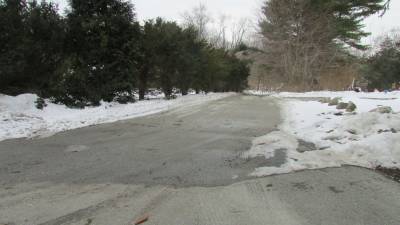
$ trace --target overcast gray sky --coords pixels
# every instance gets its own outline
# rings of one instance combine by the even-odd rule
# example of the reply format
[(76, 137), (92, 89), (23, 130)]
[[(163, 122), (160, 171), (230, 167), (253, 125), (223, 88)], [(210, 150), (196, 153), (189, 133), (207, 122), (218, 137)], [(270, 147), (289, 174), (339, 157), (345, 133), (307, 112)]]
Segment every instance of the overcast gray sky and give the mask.
[[(141, 20), (153, 18), (160, 16), (166, 19), (175, 20), (181, 20), (181, 14), (200, 4), (200, 2), (206, 5), (213, 16), (218, 17), (218, 15), (224, 14), (229, 15), (232, 19), (249, 18), (256, 21), (256, 16), (260, 9), (262, 0), (181, 0), (135, 0), (132, 1), (135, 5), (138, 17)], [(376, 37), (395, 28), (400, 28), (400, 0), (392, 0), (391, 7), (390, 9), (384, 17), (374, 16), (365, 21), (366, 26), (365, 30), (372, 33), (373, 35), (365, 40), (366, 43), (369, 43)], [(60, 4), (61, 9), (66, 6), (66, 0), (51, 0)]]

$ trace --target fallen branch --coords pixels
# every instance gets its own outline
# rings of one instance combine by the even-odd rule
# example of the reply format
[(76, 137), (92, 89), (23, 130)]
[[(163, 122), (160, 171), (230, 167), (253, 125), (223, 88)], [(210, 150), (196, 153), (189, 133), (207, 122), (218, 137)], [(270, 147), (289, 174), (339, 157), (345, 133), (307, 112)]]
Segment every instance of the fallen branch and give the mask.
[(134, 225), (139, 225), (144, 223), (148, 221), (150, 216), (147, 214), (144, 215), (136, 220), (134, 223)]

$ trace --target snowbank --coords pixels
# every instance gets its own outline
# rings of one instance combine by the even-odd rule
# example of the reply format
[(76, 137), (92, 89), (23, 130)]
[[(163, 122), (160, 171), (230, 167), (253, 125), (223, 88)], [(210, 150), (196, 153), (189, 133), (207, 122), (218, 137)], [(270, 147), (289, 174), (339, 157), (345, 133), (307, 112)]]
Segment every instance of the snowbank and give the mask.
[[(400, 112), (400, 92), (382, 93), (329, 92), (313, 92), (309, 93), (281, 93), (272, 95), (280, 99), (284, 121), (280, 127), (280, 131), (269, 134), (254, 141), (254, 146), (244, 157), (252, 157), (264, 155), (268, 158), (273, 157), (276, 149), (287, 149), (287, 162), (280, 167), (271, 167), (257, 168), (252, 176), (262, 176), (308, 169), (314, 169), (332, 167), (339, 167), (343, 165), (355, 165), (374, 169), (378, 166), (400, 168), (400, 114), (396, 113), (383, 114), (370, 111), (380, 106), (391, 106), (395, 112)], [(330, 106), (311, 99), (293, 99), (297, 98), (319, 98), (322, 97), (341, 97), (343, 102), (353, 101), (358, 107), (355, 114), (337, 110), (335, 106)], [(298, 151), (300, 141), (304, 143), (313, 143), (315, 148), (304, 152)], [(342, 116), (334, 115), (340, 111)]]
[(70, 109), (63, 105), (54, 104), (46, 101), (48, 105), (44, 110), (40, 110), (35, 107), (35, 102), (38, 96), (31, 94), (26, 94), (15, 97), (4, 95), (0, 95), (0, 141), (7, 139), (18, 138), (29, 138), (39, 136), (48, 136), (58, 132), (79, 128), (87, 126), (118, 121), (157, 113), (178, 107), (201, 104), (207, 102), (227, 97), (233, 95), (233, 93), (213, 93), (206, 95), (191, 95), (168, 101), (160, 99), (139, 102), (125, 105), (116, 103), (108, 103), (102, 102), (99, 107), (88, 107), (84, 109)]

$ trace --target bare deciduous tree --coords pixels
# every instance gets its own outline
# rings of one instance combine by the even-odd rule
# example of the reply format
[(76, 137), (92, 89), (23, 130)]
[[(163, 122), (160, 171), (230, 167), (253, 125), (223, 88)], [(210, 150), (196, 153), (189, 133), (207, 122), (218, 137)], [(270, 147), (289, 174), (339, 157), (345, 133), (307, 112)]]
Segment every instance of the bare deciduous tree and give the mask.
[(204, 39), (208, 39), (208, 27), (211, 22), (212, 22), (212, 18), (209, 13), (206, 6), (200, 2), (199, 6), (193, 8), (190, 12), (188, 11), (182, 14), (184, 26), (188, 27), (191, 26), (197, 29), (199, 37), (199, 38)]
[(231, 34), (231, 48), (233, 49), (237, 48), (240, 44), (244, 43), (244, 39), (249, 30), (250, 22), (247, 18), (243, 18), (238, 21), (238, 22), (233, 24)]
[(286, 83), (290, 85), (296, 85), (300, 89), (317, 89), (319, 79), (322, 75), (336, 70), (341, 65), (345, 65), (348, 58), (348, 53), (344, 49), (349, 47), (362, 50), (367, 48), (360, 43), (360, 39), (368, 34), (361, 29), (362, 26), (361, 21), (368, 16), (388, 8), (389, 1), (373, 0), (351, 1), (351, 5), (348, 1), (325, 0), (323, 1), (301, 0), (268, 0), (264, 2), (263, 13), (263, 17), (260, 23), (262, 34), (265, 38), (265, 46), (271, 68), (271, 72), (280, 75), (286, 79)]
[(243, 18), (237, 21), (234, 20), (225, 14), (220, 14), (218, 18), (216, 19), (213, 18), (204, 4), (200, 4), (199, 6), (193, 8), (193, 9), (182, 14), (183, 24), (184, 27), (194, 27), (198, 32), (199, 38), (207, 40), (215, 47), (227, 49), (227, 50), (236, 48), (242, 43), (244, 43), (248, 33), (251, 28), (251, 22), (248, 18)]
[(280, 74), (284, 77), (288, 85), (296, 84), (301, 89), (314, 89), (318, 84), (318, 79), (321, 74), (328, 69), (335, 66), (334, 62), (339, 52), (333, 41), (334, 37), (330, 29), (332, 21), (322, 13), (315, 13), (309, 6), (307, 1), (289, 0), (281, 0), (277, 1), (270, 1), (264, 9), (265, 15), (269, 15), (261, 23), (262, 33), (265, 38), (265, 47), (269, 55), (268, 59), (273, 73)]

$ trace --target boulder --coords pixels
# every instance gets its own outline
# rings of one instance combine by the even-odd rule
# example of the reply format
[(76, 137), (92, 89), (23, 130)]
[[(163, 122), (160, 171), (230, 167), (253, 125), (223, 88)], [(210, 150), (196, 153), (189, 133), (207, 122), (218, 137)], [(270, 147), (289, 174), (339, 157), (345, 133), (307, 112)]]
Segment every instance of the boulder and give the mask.
[(385, 106), (381, 106), (383, 107), (379, 107), (375, 109), (370, 111), (371, 112), (375, 112), (383, 114), (393, 113), (393, 109), (391, 107)]
[(299, 144), (298, 145), (297, 152), (302, 153), (313, 151), (314, 151), (318, 150), (315, 144), (310, 142), (309, 142), (299, 139), (298, 142)]
[(347, 107), (346, 110), (348, 112), (354, 112), (357, 108), (357, 107), (353, 102), (349, 102)]
[(348, 108), (347, 107), (350, 105), (348, 103), (340, 102), (337, 106), (336, 108), (339, 110), (343, 110)]
[(47, 108), (47, 105), (44, 99), (39, 97), (35, 102), (35, 107), (40, 110), (43, 110), (46, 106)]
[(336, 97), (338, 98), (334, 98), (330, 100), (329, 105), (330, 106), (334, 106), (338, 105), (341, 99), (342, 98)]
[(331, 99), (329, 98), (322, 98), (318, 101), (321, 103), (325, 104), (330, 103)]
[(348, 129), (347, 132), (351, 134), (356, 135), (357, 133), (358, 132), (354, 129)]

